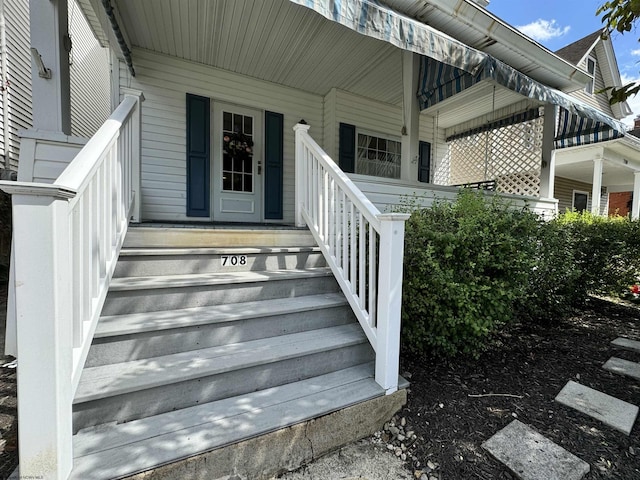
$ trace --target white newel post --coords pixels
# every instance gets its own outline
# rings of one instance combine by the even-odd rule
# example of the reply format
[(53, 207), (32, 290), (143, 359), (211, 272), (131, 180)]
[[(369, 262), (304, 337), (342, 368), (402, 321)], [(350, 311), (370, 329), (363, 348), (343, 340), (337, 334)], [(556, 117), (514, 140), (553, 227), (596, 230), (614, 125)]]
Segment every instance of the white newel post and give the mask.
[(592, 161), (594, 162), (593, 172), (592, 195), (592, 201), (591, 214), (600, 216), (601, 198), (602, 181), (603, 165), (603, 158), (596, 158)]
[(382, 214), (378, 216), (381, 225), (380, 232), (378, 296), (377, 316), (378, 314), (375, 377), (376, 382), (384, 388), (388, 394), (395, 392), (398, 386), (400, 339), (402, 293), (403, 258), (404, 252), (404, 223), (409, 218), (408, 214)]
[(295, 174), (296, 178), (295, 185), (295, 200), (296, 198), (295, 210), (296, 226), (301, 227), (306, 225), (302, 215), (305, 193), (306, 193), (303, 189), (307, 183), (305, 177), (306, 173), (304, 157), (304, 147), (302, 139), (303, 135), (308, 132), (310, 126), (305, 124), (298, 123), (294, 126), (295, 136)]
[(638, 220), (640, 217), (640, 171), (636, 171), (634, 174), (633, 195), (632, 200), (632, 207), (631, 218), (634, 220)]
[(17, 341), (20, 354), (17, 383), (18, 391), (18, 416), (20, 463), (20, 478), (67, 479), (72, 469), (72, 388), (70, 380), (72, 373), (72, 302), (70, 249), (70, 230), (68, 200), (76, 193), (50, 185), (17, 183), (12, 186), (2, 185), (3, 189), (13, 195), (13, 220), (14, 236), (21, 240), (15, 243), (15, 285), (17, 312)]
[(139, 223), (141, 220), (141, 206), (142, 202), (141, 185), (141, 142), (142, 120), (141, 108), (145, 98), (141, 91), (136, 90), (125, 87), (121, 87), (121, 91), (123, 92), (125, 97), (132, 97), (136, 99), (137, 104), (131, 114), (130, 124), (132, 125), (131, 138), (131, 147), (132, 151), (131, 164), (131, 188), (134, 194), (134, 203), (130, 220), (134, 223)]

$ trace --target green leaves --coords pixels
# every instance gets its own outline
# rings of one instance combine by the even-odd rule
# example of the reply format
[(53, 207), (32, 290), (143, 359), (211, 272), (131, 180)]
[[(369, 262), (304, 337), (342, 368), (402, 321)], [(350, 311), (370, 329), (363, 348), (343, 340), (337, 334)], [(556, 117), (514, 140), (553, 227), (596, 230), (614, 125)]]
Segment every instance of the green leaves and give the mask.
[[(606, 2), (600, 6), (596, 12), (596, 15), (602, 15), (601, 20), (605, 27), (603, 38), (608, 38), (613, 30), (623, 34), (626, 32), (631, 32), (640, 14), (640, 0), (612, 0)], [(640, 84), (632, 82), (618, 88), (612, 87), (608, 87), (602, 91), (611, 90), (610, 104), (613, 104), (625, 101), (628, 98), (636, 94), (640, 91)]]

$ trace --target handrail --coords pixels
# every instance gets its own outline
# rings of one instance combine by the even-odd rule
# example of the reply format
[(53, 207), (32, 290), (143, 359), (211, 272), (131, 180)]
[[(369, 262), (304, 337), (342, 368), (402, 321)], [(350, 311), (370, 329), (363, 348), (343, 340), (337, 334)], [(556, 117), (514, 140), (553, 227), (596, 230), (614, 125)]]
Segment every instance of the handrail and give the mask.
[(396, 391), (398, 383), (401, 297), (404, 238), (404, 222), (410, 216), (406, 214), (382, 214), (308, 134), (309, 125), (298, 124), (294, 128), (296, 140), (296, 221), (299, 226), (307, 225), (315, 239), (362, 328), (376, 353), (376, 381), (389, 393)]
[(17, 318), (18, 390), (20, 473), (23, 477), (66, 479), (72, 469), (72, 402), (93, 337), (131, 216), (139, 207), (140, 109), (141, 95), (126, 95), (121, 104), (52, 184), (21, 182), (0, 182), (0, 189), (12, 194), (15, 286), (15, 307)]

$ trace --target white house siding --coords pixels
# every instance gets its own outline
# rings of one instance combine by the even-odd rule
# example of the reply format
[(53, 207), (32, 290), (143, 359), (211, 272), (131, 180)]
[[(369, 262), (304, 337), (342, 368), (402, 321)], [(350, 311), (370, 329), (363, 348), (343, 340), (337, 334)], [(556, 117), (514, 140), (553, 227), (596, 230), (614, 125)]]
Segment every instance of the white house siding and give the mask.
[[(571, 93), (571, 95), (588, 104), (596, 108), (610, 116), (615, 116), (608, 101), (608, 95), (605, 93), (599, 93), (589, 94), (583, 89), (581, 89)], [(601, 70), (601, 62), (604, 62), (606, 58), (602, 44), (598, 43), (591, 53), (596, 57), (596, 71), (594, 87), (594, 92), (598, 92), (606, 87)], [(577, 65), (585, 70), (587, 69), (587, 62), (586, 60)]]
[[(110, 85), (109, 76), (110, 67), (108, 49), (100, 47), (92, 33), (80, 9), (74, 0), (70, 0), (68, 6), (70, 35), (73, 43), (70, 71), (71, 83), (71, 95), (72, 135), (91, 137), (110, 115), (109, 92)], [(11, 169), (17, 170), (20, 148), (19, 131), (33, 126), (32, 107), (30, 37), (29, 24), (29, 0), (3, 0), (4, 4), (7, 46), (7, 71), (10, 84), (8, 99), (8, 112), (2, 112), (5, 124), (9, 131), (9, 145), (2, 145), (2, 151), (9, 156)]]
[(8, 110), (5, 119), (9, 132), (6, 152), (10, 159), (10, 167), (17, 171), (20, 146), (18, 131), (32, 126), (31, 68), (28, 0), (3, 0), (6, 26), (7, 54), (7, 74), (9, 83)]
[[(381, 102), (368, 98), (352, 94), (345, 91), (334, 88), (324, 97), (324, 126), (325, 130), (324, 147), (328, 154), (337, 162), (339, 151), (339, 123), (346, 123), (354, 125), (358, 128), (374, 133), (394, 136), (400, 139), (403, 122), (401, 106)], [(434, 135), (434, 117), (420, 114), (419, 139), (432, 144), (432, 166), (438, 163), (446, 156), (447, 149), (443, 129), (436, 129), (438, 134)]]
[(284, 117), (284, 189), (283, 193), (284, 213), (283, 221), (289, 223), (294, 222), (294, 136), (293, 127), (301, 118), (310, 124), (312, 137), (322, 145), (323, 141), (322, 97), (294, 89), (244, 76), (196, 63), (135, 48), (133, 55), (135, 61), (136, 77), (131, 77), (125, 66), (120, 63), (120, 86), (142, 91), (145, 97), (142, 109), (142, 216), (144, 220), (166, 220), (171, 221), (196, 220), (186, 215), (186, 93), (210, 97), (213, 104), (217, 101), (281, 113)]
[(102, 48), (93, 34), (81, 10), (75, 1), (70, 1), (68, 6), (69, 22), (69, 31), (73, 43), (70, 61), (71, 100), (71, 134), (75, 136), (88, 137), (92, 136), (110, 115), (110, 56), (108, 48)]
[(325, 98), (325, 117), (332, 123), (326, 123), (325, 141), (327, 153), (337, 161), (339, 145), (339, 123), (345, 123), (354, 125), (359, 129), (363, 129), (373, 133), (396, 136), (400, 140), (402, 124), (402, 110), (400, 106), (384, 103), (334, 88)]

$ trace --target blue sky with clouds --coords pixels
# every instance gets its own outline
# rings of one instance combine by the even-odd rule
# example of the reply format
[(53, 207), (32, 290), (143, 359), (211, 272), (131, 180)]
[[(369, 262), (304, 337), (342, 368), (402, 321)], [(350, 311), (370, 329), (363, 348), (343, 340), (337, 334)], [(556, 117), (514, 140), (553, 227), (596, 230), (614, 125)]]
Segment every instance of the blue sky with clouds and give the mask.
[[(604, 27), (601, 20), (595, 13), (604, 0), (491, 0), (487, 8), (492, 13), (508, 23), (522, 31), (552, 51), (555, 51)], [(640, 78), (640, 44), (638, 40), (640, 33), (636, 30), (621, 35), (614, 32), (612, 38), (617, 60), (623, 83)], [(628, 102), (635, 115), (640, 114), (640, 95), (631, 98)], [(633, 115), (624, 121), (633, 124)]]

